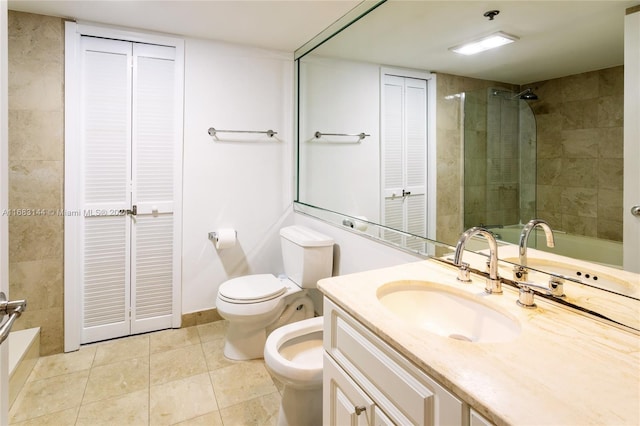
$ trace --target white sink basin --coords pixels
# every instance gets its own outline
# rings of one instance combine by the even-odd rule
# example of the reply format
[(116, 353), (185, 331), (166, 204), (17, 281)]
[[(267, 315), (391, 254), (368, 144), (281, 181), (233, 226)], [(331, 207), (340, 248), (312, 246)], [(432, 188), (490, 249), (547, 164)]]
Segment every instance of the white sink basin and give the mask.
[(378, 299), (384, 307), (402, 321), (439, 335), (469, 342), (500, 342), (513, 340), (520, 334), (521, 328), (518, 321), (486, 304), (480, 297), (452, 291), (445, 286), (432, 282), (407, 280), (387, 283), (380, 287), (377, 292)]
[[(637, 296), (640, 283), (632, 283), (608, 273), (594, 269), (585, 268), (554, 260), (533, 258), (527, 258), (527, 266), (533, 269), (563, 275), (582, 282), (585, 284), (629, 296)], [(519, 258), (506, 258), (505, 261), (516, 264), (519, 263)], [(535, 271), (530, 271), (530, 276), (529, 281), (534, 281), (531, 276)], [(541, 282), (539, 284), (546, 284)]]

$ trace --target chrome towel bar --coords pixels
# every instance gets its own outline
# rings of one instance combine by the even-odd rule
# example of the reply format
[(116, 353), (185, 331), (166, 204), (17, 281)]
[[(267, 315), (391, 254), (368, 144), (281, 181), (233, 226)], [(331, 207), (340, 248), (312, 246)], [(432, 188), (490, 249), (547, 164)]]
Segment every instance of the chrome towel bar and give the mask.
[(315, 131), (314, 137), (319, 139), (323, 136), (358, 136), (360, 141), (366, 137), (370, 136), (370, 134), (366, 134), (363, 132), (358, 134), (354, 134), (334, 133), (323, 133), (319, 131)]
[(229, 133), (241, 133), (262, 134), (266, 134), (269, 136), (267, 137), (272, 137), (278, 133), (270, 129), (266, 131), (255, 131), (233, 130), (218, 130), (212, 127), (208, 129), (208, 134), (213, 137), (217, 137), (216, 136), (218, 132)]

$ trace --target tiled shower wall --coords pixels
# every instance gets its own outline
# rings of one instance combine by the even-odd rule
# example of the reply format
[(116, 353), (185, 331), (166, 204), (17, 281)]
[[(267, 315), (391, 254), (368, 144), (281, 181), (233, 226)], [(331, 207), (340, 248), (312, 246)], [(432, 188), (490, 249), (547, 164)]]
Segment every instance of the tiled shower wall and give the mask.
[(622, 241), (623, 145), (623, 94), (624, 66), (610, 68), (531, 84), (540, 99), (531, 103), (536, 116), (538, 133), (537, 170), (537, 196), (538, 216), (549, 221), (553, 228), (572, 233), (618, 241)]
[(41, 355), (63, 352), (63, 216), (59, 213), (63, 207), (64, 147), (63, 140), (64, 118), (64, 40), (63, 21), (59, 18), (9, 11), (8, 18), (8, 36), (9, 76), (8, 93), (9, 115), (9, 290), (12, 299), (27, 299), (27, 310), (15, 324), (16, 330), (39, 326), (41, 330)]
[[(436, 77), (437, 85), (437, 98), (436, 102), (437, 116), (437, 148), (437, 221), (436, 225), (437, 231), (436, 240), (454, 245), (463, 231), (463, 188), (464, 184), (463, 175), (463, 156), (481, 156), (486, 164), (486, 115), (481, 121), (478, 115), (477, 126), (474, 130), (476, 134), (478, 143), (474, 152), (462, 152), (463, 127), (461, 112), (461, 94), (465, 92), (471, 92), (496, 86), (510, 88), (510, 86), (503, 83), (440, 73)], [(469, 194), (474, 200), (484, 205), (484, 193)], [(485, 167), (480, 169), (486, 171)]]

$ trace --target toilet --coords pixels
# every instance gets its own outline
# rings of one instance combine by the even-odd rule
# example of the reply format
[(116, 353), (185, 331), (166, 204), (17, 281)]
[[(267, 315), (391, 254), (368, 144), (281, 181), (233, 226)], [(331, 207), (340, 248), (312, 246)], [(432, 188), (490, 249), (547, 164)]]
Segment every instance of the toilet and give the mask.
[(315, 317), (286, 325), (275, 330), (268, 336), (264, 350), (265, 364), (274, 377), (284, 384), (278, 419), (278, 426), (312, 426), (322, 424), (322, 394), (323, 364), (323, 317)]
[(225, 339), (224, 356), (233, 360), (245, 360), (262, 358), (267, 337), (270, 333), (281, 326), (314, 317), (313, 302), (307, 293), (309, 289), (315, 288), (318, 280), (331, 276), (333, 264), (333, 239), (306, 227), (297, 225), (281, 228), (280, 235), (285, 276), (277, 277), (271, 274), (256, 274), (231, 279), (220, 285), (216, 300), (216, 306), (219, 314), (229, 322)]

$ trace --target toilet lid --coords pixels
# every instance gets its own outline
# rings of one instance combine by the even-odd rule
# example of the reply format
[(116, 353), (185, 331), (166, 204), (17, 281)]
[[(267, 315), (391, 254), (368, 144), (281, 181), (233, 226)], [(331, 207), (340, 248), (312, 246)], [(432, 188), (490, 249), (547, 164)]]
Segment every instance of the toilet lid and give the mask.
[(219, 294), (221, 298), (232, 303), (254, 303), (269, 300), (282, 295), (286, 290), (286, 286), (281, 280), (270, 274), (259, 274), (240, 277), (229, 280), (222, 284), (219, 289)]

